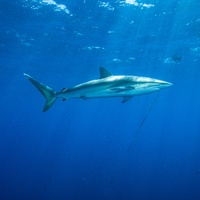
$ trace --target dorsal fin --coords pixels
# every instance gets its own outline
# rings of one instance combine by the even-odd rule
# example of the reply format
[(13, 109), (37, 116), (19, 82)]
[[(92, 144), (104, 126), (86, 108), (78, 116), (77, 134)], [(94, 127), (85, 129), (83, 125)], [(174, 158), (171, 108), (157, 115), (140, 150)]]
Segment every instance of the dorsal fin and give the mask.
[(108, 76), (112, 76), (112, 74), (107, 70), (103, 67), (100, 67), (100, 79), (110, 77)]

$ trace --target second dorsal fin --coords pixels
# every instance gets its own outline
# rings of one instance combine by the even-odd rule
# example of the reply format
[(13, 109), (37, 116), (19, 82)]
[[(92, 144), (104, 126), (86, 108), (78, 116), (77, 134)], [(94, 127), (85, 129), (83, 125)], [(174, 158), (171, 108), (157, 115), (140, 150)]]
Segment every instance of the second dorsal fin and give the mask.
[(108, 76), (112, 76), (112, 75), (108, 70), (103, 67), (100, 67), (100, 79), (110, 77)]

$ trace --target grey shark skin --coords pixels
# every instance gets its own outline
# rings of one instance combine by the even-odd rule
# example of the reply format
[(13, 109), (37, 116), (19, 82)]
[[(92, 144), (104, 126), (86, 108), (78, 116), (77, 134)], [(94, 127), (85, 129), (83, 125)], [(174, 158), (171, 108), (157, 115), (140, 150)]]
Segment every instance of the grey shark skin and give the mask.
[(158, 91), (161, 89), (174, 85), (171, 83), (160, 80), (147, 77), (135, 76), (113, 76), (109, 71), (102, 67), (100, 67), (100, 78), (95, 80), (88, 81), (70, 88), (64, 88), (61, 92), (56, 92), (51, 88), (36, 80), (27, 74), (23, 73), (30, 81), (42, 94), (46, 98), (46, 102), (42, 112), (46, 111), (53, 105), (57, 98), (61, 98), (64, 100), (71, 98), (76, 98), (87, 99), (94, 98), (117, 97), (123, 97), (122, 103), (124, 103), (131, 99), (133, 96), (142, 95)]

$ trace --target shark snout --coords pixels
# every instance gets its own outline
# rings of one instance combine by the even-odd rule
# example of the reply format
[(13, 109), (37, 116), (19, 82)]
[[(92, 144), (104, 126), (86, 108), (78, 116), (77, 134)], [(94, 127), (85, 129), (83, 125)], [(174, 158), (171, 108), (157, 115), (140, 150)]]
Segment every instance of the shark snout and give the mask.
[(169, 87), (173, 85), (173, 83), (162, 81), (159, 83), (160, 88), (165, 88)]

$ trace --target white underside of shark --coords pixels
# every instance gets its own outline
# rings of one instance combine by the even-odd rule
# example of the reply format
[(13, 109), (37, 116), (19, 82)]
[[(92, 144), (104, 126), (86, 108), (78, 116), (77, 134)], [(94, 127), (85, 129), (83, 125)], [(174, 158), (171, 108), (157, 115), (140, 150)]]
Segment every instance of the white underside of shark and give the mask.
[(42, 94), (46, 99), (46, 103), (43, 109), (43, 112), (47, 111), (53, 104), (57, 98), (61, 98), (64, 100), (71, 98), (79, 98), (84, 99), (97, 98), (118, 97), (122, 97), (123, 99), (122, 103), (124, 103), (131, 99), (133, 96), (142, 95), (158, 91), (161, 89), (174, 85), (171, 83), (160, 80), (147, 77), (135, 76), (113, 76), (109, 71), (102, 67), (100, 69), (100, 78), (96, 80), (92, 80), (75, 86), (71, 88), (65, 88), (59, 92), (55, 92), (54, 90), (40, 82), (34, 79), (30, 75), (23, 73), (31, 82)]

